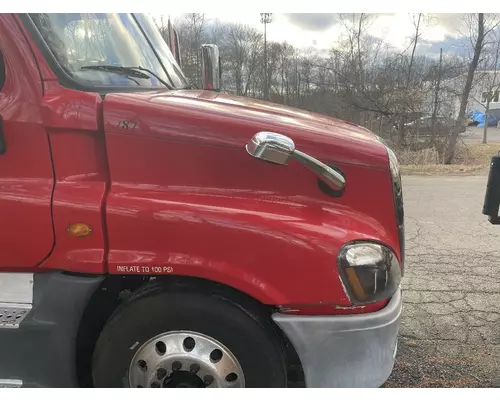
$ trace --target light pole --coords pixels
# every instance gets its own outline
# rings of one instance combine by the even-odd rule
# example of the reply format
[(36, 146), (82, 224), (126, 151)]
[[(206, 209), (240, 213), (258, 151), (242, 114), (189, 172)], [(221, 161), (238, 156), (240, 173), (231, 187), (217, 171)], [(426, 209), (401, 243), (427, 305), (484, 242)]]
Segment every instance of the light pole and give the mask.
[(268, 86), (267, 65), (267, 24), (268, 24), (272, 22), (272, 13), (260, 13), (261, 18), (260, 20), (264, 25), (264, 99), (268, 101)]

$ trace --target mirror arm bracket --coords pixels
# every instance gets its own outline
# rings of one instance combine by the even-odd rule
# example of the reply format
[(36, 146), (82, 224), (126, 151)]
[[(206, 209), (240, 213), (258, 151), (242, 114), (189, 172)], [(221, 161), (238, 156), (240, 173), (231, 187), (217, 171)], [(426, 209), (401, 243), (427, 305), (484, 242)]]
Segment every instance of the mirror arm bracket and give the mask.
[(337, 190), (343, 189), (346, 183), (345, 178), (337, 171), (313, 157), (307, 154), (295, 149), (295, 145), (292, 139), (286, 136), (272, 132), (260, 132), (255, 134), (245, 147), (247, 152), (254, 157), (269, 162), (281, 165), (286, 165), (291, 157), (320, 176), (325, 183)]
[(291, 157), (310, 169), (323, 178), (326, 183), (333, 183), (336, 189), (344, 189), (346, 181), (344, 177), (339, 173), (327, 165), (323, 163), (315, 158), (310, 156), (309, 155), (298, 150), (296, 150), (291, 153)]

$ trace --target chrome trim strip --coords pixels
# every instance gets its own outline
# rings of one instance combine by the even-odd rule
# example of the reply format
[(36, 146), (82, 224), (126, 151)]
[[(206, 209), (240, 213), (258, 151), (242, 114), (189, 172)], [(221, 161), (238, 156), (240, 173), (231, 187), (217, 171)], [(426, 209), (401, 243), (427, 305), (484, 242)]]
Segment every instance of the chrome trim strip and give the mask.
[(0, 379), (0, 388), (18, 388), (22, 387), (23, 383), (23, 381), (18, 379)]
[(33, 304), (33, 273), (12, 273), (0, 273), (0, 303), (16, 303)]

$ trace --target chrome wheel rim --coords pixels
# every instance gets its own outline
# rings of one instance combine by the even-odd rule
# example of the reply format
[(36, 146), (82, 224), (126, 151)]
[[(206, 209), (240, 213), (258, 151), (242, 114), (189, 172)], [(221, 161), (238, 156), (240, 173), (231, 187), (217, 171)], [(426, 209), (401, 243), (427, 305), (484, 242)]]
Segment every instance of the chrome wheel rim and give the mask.
[(131, 361), (129, 369), (129, 381), (130, 387), (137, 388), (241, 388), (245, 386), (244, 374), (239, 362), (229, 349), (217, 340), (204, 334), (188, 331), (172, 331), (174, 332), (163, 333), (145, 342), (137, 351)]

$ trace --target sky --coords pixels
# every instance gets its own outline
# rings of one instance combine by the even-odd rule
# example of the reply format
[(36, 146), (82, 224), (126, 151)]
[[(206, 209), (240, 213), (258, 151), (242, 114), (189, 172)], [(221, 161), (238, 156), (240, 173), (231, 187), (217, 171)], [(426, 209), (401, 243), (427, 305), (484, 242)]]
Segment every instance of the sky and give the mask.
[[(299, 48), (306, 48), (311, 47), (317, 50), (330, 49), (338, 38), (342, 29), (339, 14), (327, 13), (274, 13), (272, 23), (267, 26), (267, 35), (269, 40), (281, 42), (285, 41)], [(439, 54), (439, 48), (444, 46), (444, 51), (453, 51), (457, 45), (463, 47), (464, 43), (463, 34), (463, 19), (462, 14), (436, 14), (428, 13), (422, 28), (422, 35), (420, 39), (420, 48), (422, 52)], [(415, 30), (412, 19), (415, 14), (403, 13), (386, 13), (382, 14), (372, 14), (367, 32), (371, 35), (382, 39), (397, 49), (403, 49), (407, 47)], [(204, 16), (209, 20), (216, 20), (236, 22), (248, 25), (263, 30), (263, 26), (260, 22), (260, 13), (245, 12), (247, 13), (235, 14), (208, 13)], [(174, 19), (181, 14), (173, 14)]]

